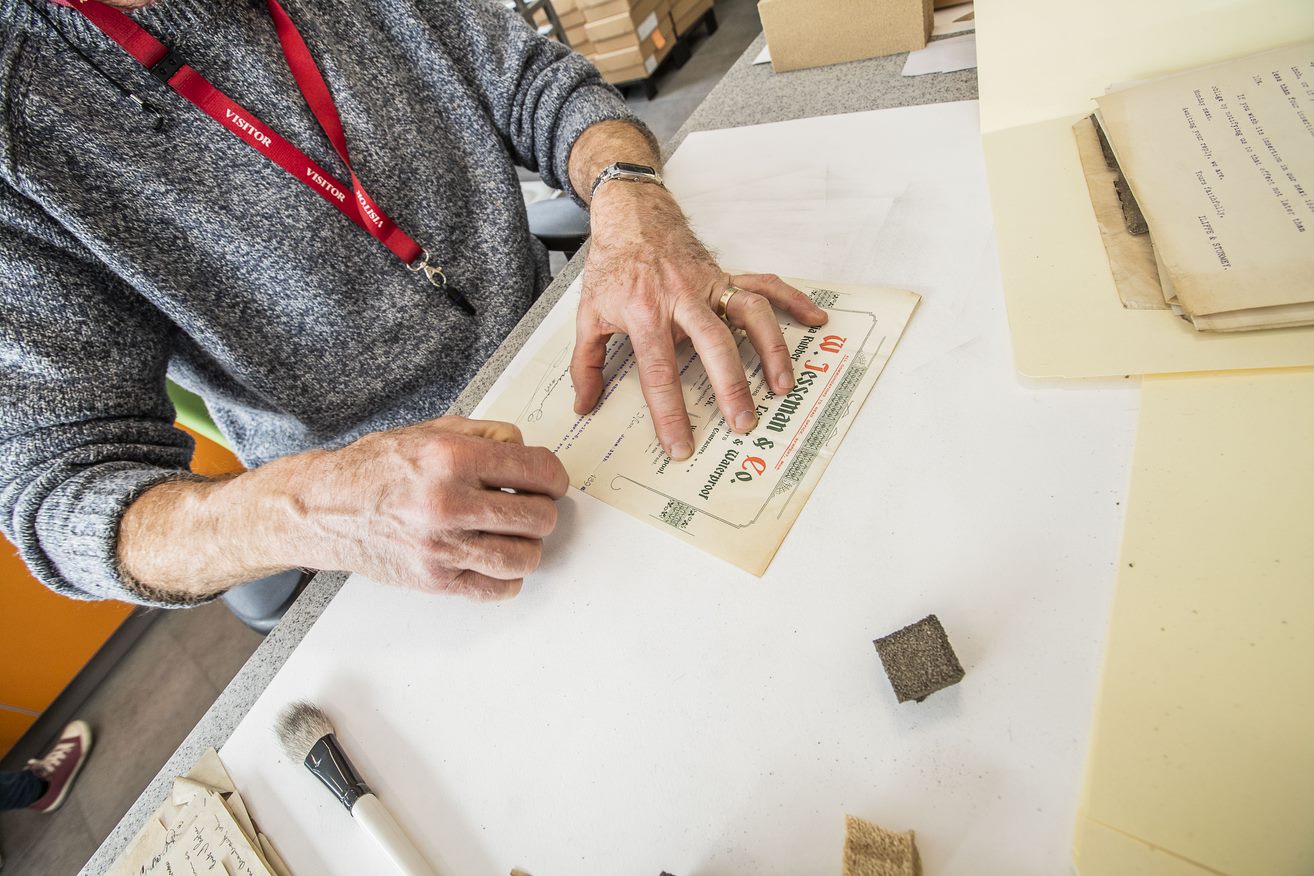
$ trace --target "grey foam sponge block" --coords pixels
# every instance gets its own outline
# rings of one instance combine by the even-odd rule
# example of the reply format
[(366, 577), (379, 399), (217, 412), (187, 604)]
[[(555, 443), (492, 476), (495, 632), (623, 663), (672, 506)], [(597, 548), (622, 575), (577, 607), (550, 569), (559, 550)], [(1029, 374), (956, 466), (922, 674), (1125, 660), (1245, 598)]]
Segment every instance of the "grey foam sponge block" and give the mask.
[(886, 673), (900, 703), (912, 700), (920, 702), (932, 693), (957, 683), (966, 675), (938, 618), (933, 614), (915, 623), (873, 641)]

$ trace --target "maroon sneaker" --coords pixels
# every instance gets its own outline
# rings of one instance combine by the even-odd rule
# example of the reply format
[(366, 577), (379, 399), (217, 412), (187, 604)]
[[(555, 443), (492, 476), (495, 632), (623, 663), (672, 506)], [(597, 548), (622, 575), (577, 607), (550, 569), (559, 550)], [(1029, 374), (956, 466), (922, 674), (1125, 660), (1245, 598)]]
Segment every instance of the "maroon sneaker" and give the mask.
[(74, 721), (65, 727), (58, 742), (42, 760), (29, 761), (27, 769), (46, 782), (48, 786), (46, 793), (29, 807), (44, 814), (54, 812), (62, 805), (74, 780), (82, 768), (92, 743), (92, 734), (89, 726), (84, 721)]

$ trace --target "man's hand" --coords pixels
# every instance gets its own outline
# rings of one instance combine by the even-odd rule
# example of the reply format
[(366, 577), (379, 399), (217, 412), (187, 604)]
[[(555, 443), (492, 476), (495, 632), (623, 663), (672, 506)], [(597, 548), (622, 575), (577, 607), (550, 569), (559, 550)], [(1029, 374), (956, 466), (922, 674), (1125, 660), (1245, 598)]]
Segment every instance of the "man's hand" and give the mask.
[(518, 594), (524, 576), (539, 566), (543, 539), (556, 525), (555, 501), (565, 494), (569, 480), (562, 464), (546, 448), (525, 448), (519, 430), (511, 424), (446, 417), (402, 429), (369, 435), (339, 450), (310, 452), (281, 459), (226, 481), (168, 483), (148, 491), (129, 507), (120, 530), (119, 555), (124, 571), (149, 594), (187, 598), (211, 595), (237, 583), (296, 566), (356, 571), (381, 581), (437, 592), (457, 593), (480, 599), (504, 599)]
[[(598, 403), (604, 384), (602, 373), (608, 340), (616, 333), (628, 334), (634, 349), (641, 384), (660, 443), (678, 461), (693, 454), (693, 438), (676, 361), (675, 344), (690, 338), (707, 372), (721, 412), (732, 429), (745, 434), (756, 425), (755, 406), (732, 327), (744, 330), (759, 356), (770, 388), (779, 395), (794, 387), (793, 364), (776, 318), (775, 307), (807, 325), (823, 325), (827, 315), (805, 295), (771, 274), (727, 275), (695, 236), (674, 198), (663, 188), (649, 183), (609, 180), (599, 187), (590, 204), (592, 238), (584, 269), (583, 294), (577, 317), (576, 349), (570, 366), (577, 414), (587, 413)], [(626, 122), (606, 122), (587, 129), (571, 150), (570, 175), (575, 190), (587, 198), (592, 181), (610, 163), (618, 160), (657, 166), (657, 155), (642, 131)], [(715, 312), (722, 295), (731, 284), (741, 289), (729, 301), (724, 322)]]
[(407, 428), (370, 435), (320, 460), (322, 476), (309, 480), (301, 521), (334, 559), (324, 567), (350, 569), (377, 579), (429, 591), (442, 591), (485, 599), (510, 598), (519, 592), (524, 576), (536, 569), (541, 559), (542, 539), (554, 529), (557, 514), (554, 501), (564, 495), (570, 482), (563, 465), (547, 448), (525, 448), (519, 429), (512, 424), (446, 417)]
[[(582, 300), (577, 317), (577, 343), (571, 365), (578, 414), (593, 409), (603, 388), (602, 370), (608, 341), (614, 333), (628, 333), (635, 352), (640, 380), (659, 440), (671, 456), (679, 461), (692, 455), (692, 435), (676, 361), (675, 345), (688, 337), (701, 358), (725, 420), (735, 430), (745, 434), (757, 424), (755, 406), (732, 327), (743, 329), (760, 358), (769, 387), (778, 395), (794, 388), (793, 364), (774, 311), (779, 308), (806, 325), (823, 325), (827, 315), (801, 292), (770, 274), (727, 275), (694, 235), (672, 195), (657, 186), (619, 181), (605, 183), (592, 203), (592, 241), (585, 265)], [(741, 289), (728, 302), (726, 315), (729, 326), (716, 315), (716, 306), (729, 284)]]

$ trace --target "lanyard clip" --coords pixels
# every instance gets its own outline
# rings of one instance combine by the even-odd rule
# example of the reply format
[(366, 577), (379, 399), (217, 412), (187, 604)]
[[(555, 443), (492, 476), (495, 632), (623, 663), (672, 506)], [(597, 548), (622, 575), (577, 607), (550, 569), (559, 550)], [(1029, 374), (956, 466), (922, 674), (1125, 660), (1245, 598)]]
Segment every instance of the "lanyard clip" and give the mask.
[(414, 273), (423, 272), (431, 285), (443, 290), (447, 285), (447, 278), (440, 265), (429, 264), (430, 254), (427, 249), (422, 249), (421, 255), (413, 262), (407, 265), (408, 269)]
[(414, 262), (407, 265), (408, 269), (413, 273), (423, 272), (431, 286), (443, 291), (451, 303), (467, 314), (472, 316), (476, 315), (476, 310), (467, 297), (457, 288), (449, 284), (446, 275), (441, 266), (429, 263), (430, 254), (427, 249), (422, 249), (421, 256)]

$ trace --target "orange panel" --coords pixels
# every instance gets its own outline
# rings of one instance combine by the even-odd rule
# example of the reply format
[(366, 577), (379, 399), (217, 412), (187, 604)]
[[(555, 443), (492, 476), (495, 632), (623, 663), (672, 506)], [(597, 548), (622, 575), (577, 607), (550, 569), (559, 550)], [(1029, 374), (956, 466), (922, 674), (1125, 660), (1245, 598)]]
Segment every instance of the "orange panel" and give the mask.
[(196, 448), (191, 465), (193, 471), (199, 474), (212, 477), (226, 474), (239, 473), (245, 470), (238, 458), (227, 449), (180, 424), (175, 425), (193, 437), (196, 442)]
[[(119, 602), (81, 602), (56, 595), (37, 582), (30, 574), (10, 544), (0, 538), (0, 703), (37, 712), (44, 710), (100, 648), (131, 612), (133, 607)], [(192, 463), (194, 471), (211, 476), (243, 471), (235, 455), (204, 437), (191, 432), (198, 446)], [(0, 746), (7, 750), (10, 729), (20, 733), (12, 712), (5, 712), (0, 730)]]
[(32, 716), (8, 710), (0, 706), (0, 757), (5, 756), (36, 719)]
[(45, 709), (131, 612), (131, 606), (116, 602), (80, 602), (55, 594), (37, 582), (30, 574), (8, 541), (0, 539), (0, 665), (0, 703), (39, 712)]

